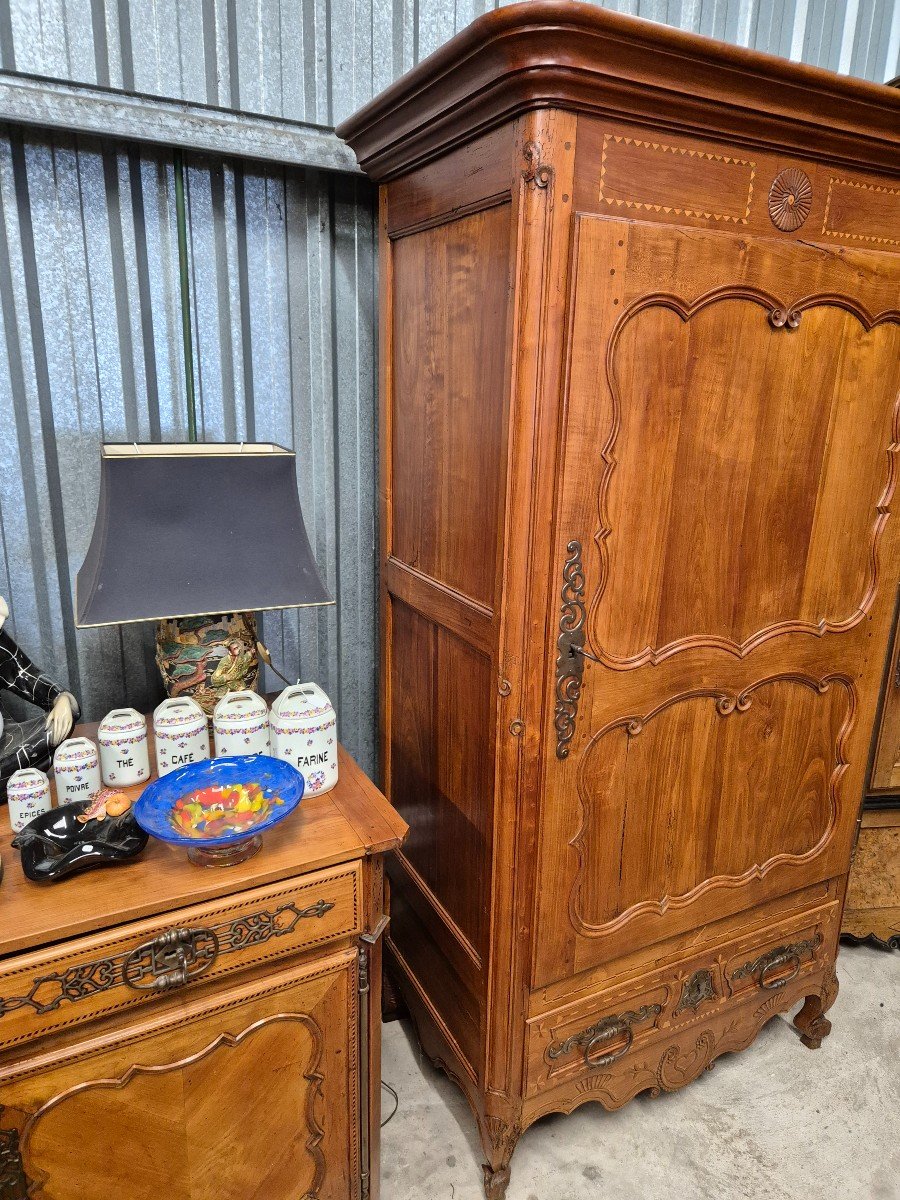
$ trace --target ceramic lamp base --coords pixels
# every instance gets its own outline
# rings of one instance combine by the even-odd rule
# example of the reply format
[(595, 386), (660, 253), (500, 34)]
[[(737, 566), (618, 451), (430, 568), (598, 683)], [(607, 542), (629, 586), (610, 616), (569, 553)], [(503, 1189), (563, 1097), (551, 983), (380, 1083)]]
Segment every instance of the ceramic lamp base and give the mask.
[(188, 859), (196, 865), (207, 867), (224, 867), (237, 865), (246, 861), (257, 853), (262, 845), (262, 835), (256, 835), (248, 839), (225, 846), (216, 848), (190, 847), (188, 851)]
[(198, 703), (209, 719), (219, 700), (229, 692), (256, 690), (259, 672), (256, 617), (250, 612), (167, 619), (158, 623), (156, 641), (156, 660), (169, 697), (189, 697)]

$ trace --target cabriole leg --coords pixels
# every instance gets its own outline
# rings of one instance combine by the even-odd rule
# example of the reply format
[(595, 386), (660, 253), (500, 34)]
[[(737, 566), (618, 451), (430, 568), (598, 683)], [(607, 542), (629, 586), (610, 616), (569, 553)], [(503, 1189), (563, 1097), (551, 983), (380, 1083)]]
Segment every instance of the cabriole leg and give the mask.
[(487, 1200), (503, 1200), (510, 1180), (510, 1161), (521, 1132), (519, 1124), (512, 1124), (500, 1117), (490, 1116), (486, 1118), (486, 1126), (482, 1131), (482, 1141), (488, 1160), (483, 1166), (485, 1195)]
[(794, 1019), (794, 1024), (799, 1032), (803, 1044), (812, 1050), (820, 1047), (823, 1039), (829, 1035), (832, 1025), (824, 1014), (833, 1004), (838, 992), (838, 982), (836, 974), (833, 969), (831, 973), (824, 981), (821, 992), (807, 996), (803, 1006)]

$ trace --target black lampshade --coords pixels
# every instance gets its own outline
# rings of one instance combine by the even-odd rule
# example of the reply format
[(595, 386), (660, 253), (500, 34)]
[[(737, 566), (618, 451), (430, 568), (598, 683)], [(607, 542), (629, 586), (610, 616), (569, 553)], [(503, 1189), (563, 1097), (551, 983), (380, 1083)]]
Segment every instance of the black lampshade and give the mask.
[(294, 452), (269, 444), (175, 444), (107, 445), (102, 448), (100, 498), (91, 544), (76, 580), (76, 625), (83, 627), (176, 617), (331, 604), (313, 557), (299, 503)]

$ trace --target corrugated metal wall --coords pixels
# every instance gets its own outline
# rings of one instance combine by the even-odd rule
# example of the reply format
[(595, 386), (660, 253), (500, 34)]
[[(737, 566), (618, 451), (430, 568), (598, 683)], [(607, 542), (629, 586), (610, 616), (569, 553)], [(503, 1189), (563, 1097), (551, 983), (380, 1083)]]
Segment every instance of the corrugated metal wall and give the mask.
[[(71, 586), (90, 534), (96, 502), (99, 441), (185, 437), (172, 162), (167, 153), (7, 128), (0, 130), (0, 590), (14, 610), (10, 628), (41, 665), (77, 692), (91, 718), (124, 701), (147, 707), (159, 697), (150, 627), (75, 632)], [(375, 266), (372, 194), (366, 182), (346, 176), (195, 158), (187, 162), (195, 361), (202, 431), (207, 438), (270, 439), (297, 448), (303, 510), (320, 567), (339, 602), (335, 609), (265, 617), (264, 634), (286, 673), (319, 679), (340, 705), (341, 736), (370, 771), (375, 764)], [(333, 126), (488, 7), (477, 0), (280, 0), (0, 0), (0, 67)], [(880, 81), (898, 73), (900, 0), (620, 0), (612, 8)]]

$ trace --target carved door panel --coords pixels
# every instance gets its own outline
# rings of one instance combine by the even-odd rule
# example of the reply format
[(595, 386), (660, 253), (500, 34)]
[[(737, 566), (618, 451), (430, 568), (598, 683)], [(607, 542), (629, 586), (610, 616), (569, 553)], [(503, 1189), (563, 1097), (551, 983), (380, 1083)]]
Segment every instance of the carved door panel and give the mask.
[(59, 1052), (54, 1063), (36, 1074), (29, 1062), (4, 1070), (0, 1132), (10, 1152), (9, 1172), (23, 1171), (29, 1189), (20, 1195), (50, 1200), (198, 1200), (345, 1200), (358, 1196), (358, 1088), (355, 955), (344, 954), (313, 967), (292, 970), (215, 993), (214, 999), (186, 1004), (162, 1027), (141, 1033), (127, 1026), (102, 1041)]
[(897, 539), (889, 516), (897, 467), (900, 273), (896, 256), (584, 216), (578, 220), (563, 467), (559, 492), (553, 625), (556, 712), (545, 749), (547, 780), (535, 983), (599, 963), (627, 947), (660, 940), (734, 911), (829, 878), (845, 869), (858, 806), (897, 576)]

